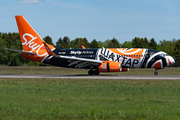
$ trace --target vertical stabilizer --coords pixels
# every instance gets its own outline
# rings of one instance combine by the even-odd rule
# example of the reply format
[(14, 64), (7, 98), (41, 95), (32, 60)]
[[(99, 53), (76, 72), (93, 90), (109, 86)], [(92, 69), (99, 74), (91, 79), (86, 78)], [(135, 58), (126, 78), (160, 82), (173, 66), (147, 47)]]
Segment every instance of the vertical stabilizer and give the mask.
[(23, 50), (25, 51), (29, 51), (33, 52), (33, 51), (38, 49), (42, 44), (43, 46), (43, 41), (40, 37), (30, 25), (25, 19), (23, 16), (15, 16), (19, 32), (21, 40), (23, 46)]
[[(41, 62), (45, 61), (44, 60), (48, 55), (48, 54), (43, 43), (44, 42), (41, 38), (37, 33), (25, 19), (23, 16), (15, 16), (19, 32), (23, 48), (23, 50), (31, 53), (35, 53), (35, 55), (33, 56), (29, 56), (22, 53), (23, 57), (36, 61)], [(50, 45), (49, 46), (51, 50), (55, 48), (54, 47)]]

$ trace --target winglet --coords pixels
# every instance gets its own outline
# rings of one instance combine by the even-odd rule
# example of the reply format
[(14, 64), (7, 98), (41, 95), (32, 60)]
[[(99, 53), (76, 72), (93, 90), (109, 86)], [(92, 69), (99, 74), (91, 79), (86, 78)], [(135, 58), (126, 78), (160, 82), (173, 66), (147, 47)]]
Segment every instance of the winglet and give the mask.
[(82, 49), (86, 49), (85, 46), (81, 45)]
[(47, 43), (43, 41), (44, 47), (45, 45), (46, 50), (50, 56), (51, 55), (56, 56), (56, 54), (54, 54), (50, 48), (47, 44)]

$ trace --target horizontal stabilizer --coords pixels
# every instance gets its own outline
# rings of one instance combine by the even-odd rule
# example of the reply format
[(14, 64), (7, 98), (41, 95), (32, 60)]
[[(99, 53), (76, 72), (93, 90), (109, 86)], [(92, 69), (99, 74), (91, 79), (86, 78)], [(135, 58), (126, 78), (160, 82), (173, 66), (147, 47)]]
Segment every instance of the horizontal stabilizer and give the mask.
[(31, 55), (35, 55), (35, 53), (28, 52), (20, 50), (11, 49), (9, 48), (4, 48), (7, 50), (17, 52), (26, 54)]

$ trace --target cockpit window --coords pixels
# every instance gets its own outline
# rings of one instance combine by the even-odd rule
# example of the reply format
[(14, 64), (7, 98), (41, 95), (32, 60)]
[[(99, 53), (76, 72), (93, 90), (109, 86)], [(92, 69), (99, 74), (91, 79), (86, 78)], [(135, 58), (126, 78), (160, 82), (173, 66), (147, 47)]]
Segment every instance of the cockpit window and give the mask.
[(162, 57), (168, 56), (168, 54), (160, 54), (161, 58)]
[(165, 54), (160, 54), (161, 57), (165, 57)]

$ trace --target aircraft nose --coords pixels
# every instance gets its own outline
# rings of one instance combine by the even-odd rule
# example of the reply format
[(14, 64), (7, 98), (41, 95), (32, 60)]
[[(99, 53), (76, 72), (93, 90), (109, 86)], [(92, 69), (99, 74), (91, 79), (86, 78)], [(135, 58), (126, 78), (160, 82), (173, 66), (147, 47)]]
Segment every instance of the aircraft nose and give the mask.
[(176, 59), (172, 57), (171, 56), (171, 60), (170, 58), (172, 64), (174, 64), (176, 61)]
[(173, 58), (175, 62), (177, 61), (175, 60), (177, 59)]
[(168, 56), (168, 59), (167, 57), (169, 65), (174, 64), (176, 61), (176, 59), (170, 56)]

